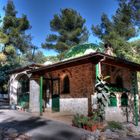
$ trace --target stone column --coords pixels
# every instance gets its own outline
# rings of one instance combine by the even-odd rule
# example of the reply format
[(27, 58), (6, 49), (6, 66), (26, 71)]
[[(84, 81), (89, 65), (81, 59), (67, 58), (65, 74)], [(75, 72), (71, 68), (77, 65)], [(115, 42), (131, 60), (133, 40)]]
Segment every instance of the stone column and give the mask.
[(39, 78), (31, 78), (30, 81), (30, 97), (29, 101), (30, 99), (29, 108), (32, 113), (35, 113), (39, 115), (40, 113), (40, 91)]

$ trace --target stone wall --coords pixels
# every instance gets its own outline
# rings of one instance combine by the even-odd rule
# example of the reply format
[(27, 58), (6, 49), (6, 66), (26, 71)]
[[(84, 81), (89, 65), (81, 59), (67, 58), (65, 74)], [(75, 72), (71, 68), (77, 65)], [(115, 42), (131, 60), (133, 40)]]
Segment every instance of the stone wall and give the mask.
[[(131, 90), (131, 71), (128, 69), (123, 68), (119, 67), (115, 67), (110, 65), (104, 65), (103, 64), (102, 69), (103, 67), (102, 72), (104, 76), (110, 76), (110, 80), (109, 78), (108, 82), (114, 84), (116, 83), (116, 77), (119, 76), (122, 78), (123, 86), (126, 89), (130, 91), (128, 93), (127, 91), (128, 99), (128, 105), (130, 105), (132, 110), (129, 114), (129, 121), (132, 121), (133, 117), (133, 113), (132, 115), (133, 109), (133, 97), (131, 93), (130, 94)], [(115, 107), (109, 107), (111, 106), (106, 107), (106, 116), (105, 114), (106, 120), (110, 121), (112, 120), (117, 121), (124, 122), (126, 121), (126, 117), (125, 112), (126, 114), (126, 108), (121, 106), (121, 97), (123, 92), (114, 92), (115, 96), (116, 94), (117, 100), (117, 106)]]
[(88, 115), (88, 99), (86, 98), (66, 98), (68, 99), (64, 98), (66, 99), (62, 98), (64, 99), (60, 99), (60, 111), (62, 111), (63, 113), (63, 111), (74, 114), (78, 113), (81, 114)]
[[(60, 104), (60, 110), (64, 110), (66, 111), (66, 108), (68, 109), (67, 110), (73, 110), (75, 105), (75, 108), (79, 108), (79, 105), (76, 105), (76, 101), (74, 104), (74, 100), (75, 100), (81, 103), (81, 109), (83, 105), (84, 110), (84, 114), (85, 112), (87, 115), (88, 110), (87, 112), (86, 109), (91, 110), (91, 94), (93, 94), (95, 81), (95, 66), (91, 63), (86, 63), (88, 64), (84, 64), (76, 66), (70, 67), (63, 69), (58, 70), (47, 73), (45, 75), (48, 79), (51, 74), (51, 77), (56, 78), (60, 78), (60, 99), (61, 97)], [(63, 93), (63, 80), (66, 75), (69, 77), (70, 83), (70, 93)], [(74, 105), (70, 107), (69, 105), (71, 105), (69, 101), (70, 100), (61, 100), (63, 99), (70, 99), (73, 103)], [(85, 105), (82, 103), (81, 98), (84, 99), (83, 103), (84, 101), (85, 103), (85, 99), (88, 100)], [(64, 103), (66, 106), (68, 107), (65, 107), (64, 108)], [(88, 104), (88, 109), (87, 106), (87, 102)], [(79, 110), (77, 109), (76, 109), (77, 111)], [(67, 101), (67, 105), (66, 104)]]
[[(50, 72), (49, 73), (53, 78), (60, 78), (60, 94), (61, 98), (75, 98), (88, 97), (92, 92), (93, 94), (93, 86), (95, 82), (95, 67), (90, 63), (86, 64), (71, 67), (54, 71)], [(68, 75), (70, 82), (70, 93), (68, 94), (63, 93), (63, 80), (66, 75)], [(46, 77), (50, 77), (48, 75), (48, 73), (46, 73)]]
[(39, 114), (40, 112), (40, 89), (39, 80), (37, 79), (30, 79), (30, 101), (29, 106), (30, 112), (36, 113)]
[(110, 78), (108, 80), (109, 83), (111, 83), (115, 84), (116, 83), (116, 79), (118, 75), (119, 76), (122, 78), (123, 82), (123, 87), (128, 89), (129, 91), (131, 88), (131, 80), (130, 76), (131, 72), (130, 70), (125, 68), (113, 66), (104, 64), (102, 64), (102, 75), (105, 76), (110, 76)]

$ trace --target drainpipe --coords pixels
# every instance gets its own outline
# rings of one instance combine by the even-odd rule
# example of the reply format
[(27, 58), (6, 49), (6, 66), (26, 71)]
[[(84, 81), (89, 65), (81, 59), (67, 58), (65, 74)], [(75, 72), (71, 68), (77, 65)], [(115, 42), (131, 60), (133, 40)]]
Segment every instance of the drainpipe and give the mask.
[(42, 110), (42, 100), (43, 88), (43, 77), (41, 75), (40, 80), (40, 114), (41, 116), (43, 111)]
[(137, 77), (137, 73), (136, 72), (132, 72), (131, 79), (132, 77), (132, 91), (131, 92), (133, 93), (134, 97), (134, 110), (135, 114), (134, 112), (135, 116), (134, 114), (135, 121), (135, 125), (138, 126), (138, 106), (137, 99), (138, 101), (137, 97), (138, 93), (138, 88)]
[(101, 74), (101, 62), (105, 61), (106, 57), (104, 56), (98, 63), (97, 65), (96, 63), (96, 83), (98, 81), (97, 76), (98, 78)]

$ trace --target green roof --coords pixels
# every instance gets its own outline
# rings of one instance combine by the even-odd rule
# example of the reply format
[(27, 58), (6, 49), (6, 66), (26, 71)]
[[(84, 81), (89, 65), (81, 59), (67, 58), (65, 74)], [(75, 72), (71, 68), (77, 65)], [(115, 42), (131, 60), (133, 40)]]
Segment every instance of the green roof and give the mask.
[(77, 45), (73, 47), (66, 52), (64, 57), (67, 58), (72, 58), (77, 57), (91, 53), (96, 52), (103, 52), (103, 48), (99, 47), (97, 44), (89, 43), (87, 44), (83, 44)]

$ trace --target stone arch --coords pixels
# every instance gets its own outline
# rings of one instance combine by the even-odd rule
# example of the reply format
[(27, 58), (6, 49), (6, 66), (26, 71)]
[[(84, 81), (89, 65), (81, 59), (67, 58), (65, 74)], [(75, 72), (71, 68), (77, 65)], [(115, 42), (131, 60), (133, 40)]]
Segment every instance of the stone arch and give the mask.
[(17, 103), (19, 105), (24, 106), (24, 105), (26, 102), (29, 103), (29, 76), (25, 73), (20, 73), (16, 75), (14, 81), (15, 84), (16, 82), (16, 89)]

